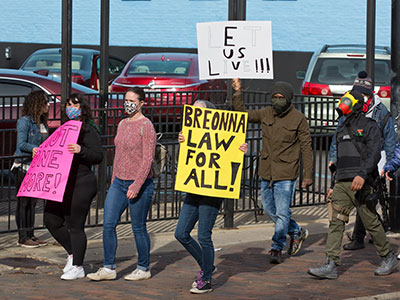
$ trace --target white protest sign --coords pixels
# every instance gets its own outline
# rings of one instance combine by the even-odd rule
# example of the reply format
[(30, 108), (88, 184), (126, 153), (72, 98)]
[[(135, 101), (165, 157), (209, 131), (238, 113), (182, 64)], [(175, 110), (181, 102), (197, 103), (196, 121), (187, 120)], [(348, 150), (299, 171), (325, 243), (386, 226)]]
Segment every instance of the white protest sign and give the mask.
[(197, 32), (198, 50), (200, 79), (233, 78), (243, 78), (273, 79), (272, 38), (271, 21), (226, 21), (221, 22), (197, 23)]

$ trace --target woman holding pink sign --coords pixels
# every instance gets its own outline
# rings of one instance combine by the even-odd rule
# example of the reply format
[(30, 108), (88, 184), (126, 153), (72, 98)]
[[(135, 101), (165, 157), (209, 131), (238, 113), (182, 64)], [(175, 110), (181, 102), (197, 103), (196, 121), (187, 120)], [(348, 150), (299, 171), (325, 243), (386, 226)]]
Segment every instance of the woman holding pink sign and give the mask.
[(68, 118), (67, 119), (81, 121), (82, 125), (77, 143), (67, 145), (68, 151), (74, 155), (63, 199), (63, 202), (47, 201), (45, 208), (44, 218), (45, 224), (52, 235), (64, 248), (68, 254), (67, 261), (60, 279), (67, 280), (72, 280), (85, 277), (85, 273), (83, 267), (83, 262), (86, 250), (87, 240), (84, 227), (91, 203), (97, 192), (97, 181), (95, 176), (91, 169), (93, 165), (98, 164), (102, 161), (103, 157), (101, 144), (98, 127), (93, 121), (90, 107), (88, 101), (83, 95), (73, 94), (66, 103), (63, 110)]

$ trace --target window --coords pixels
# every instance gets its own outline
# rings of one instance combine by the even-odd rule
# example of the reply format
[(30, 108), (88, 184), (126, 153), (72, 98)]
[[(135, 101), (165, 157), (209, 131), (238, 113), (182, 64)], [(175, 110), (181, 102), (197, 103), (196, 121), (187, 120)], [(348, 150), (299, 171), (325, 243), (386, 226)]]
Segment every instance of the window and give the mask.
[(162, 61), (143, 60), (141, 61), (136, 61), (132, 62), (126, 75), (137, 75), (150, 74), (180, 76), (187, 76), (191, 65), (191, 61), (176, 61), (168, 60)]

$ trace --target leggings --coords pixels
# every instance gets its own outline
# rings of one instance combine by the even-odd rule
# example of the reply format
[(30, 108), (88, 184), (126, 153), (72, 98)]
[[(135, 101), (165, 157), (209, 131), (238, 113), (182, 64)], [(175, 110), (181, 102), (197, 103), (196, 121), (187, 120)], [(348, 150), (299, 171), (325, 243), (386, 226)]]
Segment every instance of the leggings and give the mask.
[[(37, 200), (36, 198), (24, 197), (17, 197), (17, 204), (15, 218), (18, 230), (19, 238), (20, 241), (35, 237), (34, 236), (35, 211)], [(17, 194), (23, 180), (26, 173), (19, 168), (14, 168), (13, 172), (16, 182), (16, 192)]]
[(69, 255), (73, 254), (73, 265), (82, 266), (87, 246), (87, 238), (84, 229), (86, 218), (89, 211), (92, 200), (97, 192), (97, 187), (95, 175), (91, 172), (83, 175), (78, 174), (77, 180), (69, 179), (64, 197), (63, 202), (47, 201), (45, 208), (44, 221), (46, 226), (54, 238), (62, 245)]

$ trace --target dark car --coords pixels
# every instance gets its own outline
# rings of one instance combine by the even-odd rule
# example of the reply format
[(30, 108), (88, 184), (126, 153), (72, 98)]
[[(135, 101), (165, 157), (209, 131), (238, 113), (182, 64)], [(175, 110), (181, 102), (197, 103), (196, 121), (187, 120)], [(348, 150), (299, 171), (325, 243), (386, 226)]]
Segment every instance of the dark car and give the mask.
[[(100, 51), (92, 49), (78, 48), (72, 48), (72, 60), (71, 64), (72, 70), (72, 81), (89, 87), (93, 89), (99, 89), (99, 83), (100, 57)], [(21, 70), (32, 71), (44, 75), (50, 74), (54, 77), (61, 77), (61, 48), (50, 48), (46, 49), (41, 49), (36, 51), (27, 58), (20, 68)], [(110, 82), (121, 73), (125, 65), (124, 61), (114, 57), (109, 57), (109, 82)]]
[(112, 82), (111, 89), (112, 92), (124, 92), (131, 87), (138, 86), (144, 88), (148, 95), (149, 105), (154, 106), (171, 106), (175, 105), (192, 104), (197, 98), (209, 99), (213, 97), (219, 97), (221, 101), (225, 99), (225, 94), (221, 92), (213, 94), (205, 91), (226, 91), (226, 86), (225, 81), (220, 79), (216, 80), (200, 80), (199, 76), (198, 59), (197, 54), (185, 53), (141, 53), (134, 56), (126, 65), (124, 69), (118, 77)]
[[(16, 123), (21, 114), (23, 103), (26, 95), (35, 90), (41, 90), (50, 95), (61, 95), (61, 84), (59, 81), (51, 80), (51, 77), (43, 76), (30, 72), (12, 69), (0, 69), (0, 137), (1, 143), (0, 152), (0, 156), (12, 155), (15, 149)], [(51, 97), (49, 111), (49, 127), (54, 129), (60, 125), (60, 96)], [(81, 85), (72, 83), (72, 93), (96, 94), (97, 91)], [(91, 106), (94, 107), (95, 96), (90, 97)]]

